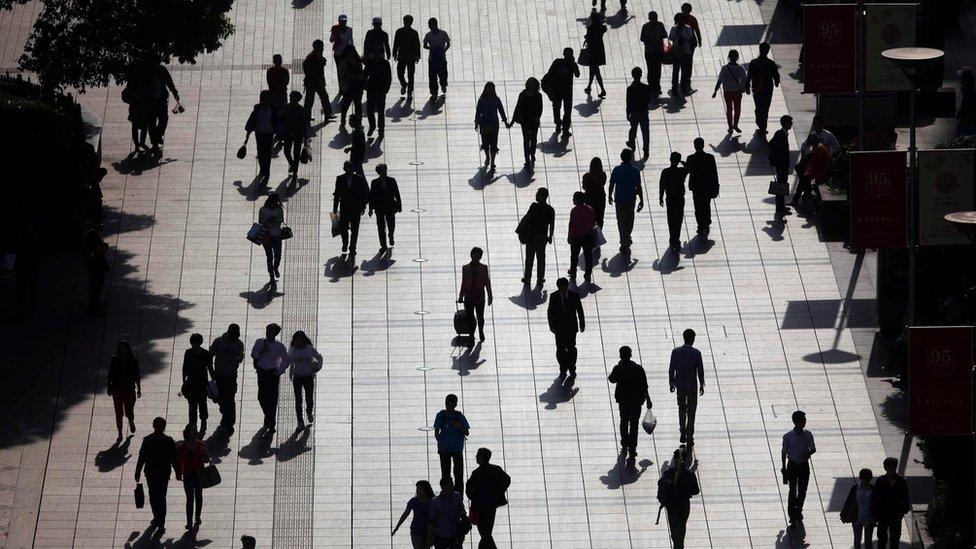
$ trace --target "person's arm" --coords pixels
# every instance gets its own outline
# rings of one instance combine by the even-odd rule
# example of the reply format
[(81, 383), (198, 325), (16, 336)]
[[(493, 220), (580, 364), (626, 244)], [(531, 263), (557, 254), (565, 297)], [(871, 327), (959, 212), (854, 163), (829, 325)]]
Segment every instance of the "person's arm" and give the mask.
[(170, 465), (173, 469), (177, 480), (182, 480), (182, 468), (179, 461), (177, 447), (174, 441), (170, 441), (168, 450), (169, 456)]
[(551, 244), (553, 238), (555, 226), (555, 215), (554, 210), (550, 207), (549, 211), (551, 214), (548, 220), (548, 235), (547, 242)]
[(634, 175), (637, 179), (636, 186), (636, 195), (638, 199), (638, 202), (636, 210), (639, 212), (642, 211), (644, 205), (644, 201), (642, 184), (642, 180), (639, 171)]
[(699, 394), (703, 396), (705, 388), (704, 369), (703, 364), (702, 357), (699, 352), (696, 357), (696, 369), (699, 382)]
[(611, 173), (609, 180), (608, 192), (607, 193), (609, 204), (613, 205), (614, 188), (616, 183), (615, 178), (615, 168)]
[(664, 205), (664, 199), (666, 191), (666, 178), (665, 173), (667, 172), (662, 171), (660, 179), (659, 203), (662, 208)]
[(503, 122), (507, 125), (508, 125), (508, 121), (503, 104), (502, 104), (500, 97), (497, 101), (497, 109), (501, 117)]
[(165, 84), (174, 97), (174, 98), (178, 103), (180, 100), (179, 93), (175, 86), (174, 82), (170, 73), (167, 68), (163, 65), (162, 70), (164, 73), (164, 78)]
[(617, 382), (619, 378), (619, 371), (618, 366), (620, 365), (615, 365), (611, 371), (611, 372), (608, 377), (608, 381), (611, 383), (617, 383)]
[(721, 81), (722, 71), (726, 68), (723, 66), (720, 70), (720, 71), (715, 84), (712, 96), (714, 99), (717, 95), (717, 93), (721, 86)]
[(136, 482), (140, 482), (141, 475), (145, 462), (145, 455), (146, 451), (145, 446), (145, 440), (141, 446), (138, 455), (137, 462), (135, 470), (135, 478)]
[(269, 90), (273, 87), (273, 78), (272, 76), (273, 72), (273, 68), (269, 68), (266, 72), (266, 82)]
[(392, 57), (395, 61), (399, 61), (398, 57), (401, 47), (402, 37), (401, 28), (394, 32), (394, 38), (392, 48)]
[(700, 29), (700, 25), (698, 23), (695, 19), (695, 23), (692, 29), (694, 32), (695, 38), (697, 43), (695, 47), (703, 45), (703, 40)]
[(580, 77), (581, 73), (580, 71), (579, 64), (574, 61), (573, 62), (573, 73), (575, 77)]
[(403, 512), (400, 517), (397, 523), (393, 529), (391, 533), (391, 537), (394, 536), (402, 524), (403, 524), (410, 514), (411, 510), (408, 504)]
[(134, 357), (134, 367), (133, 365), (135, 376), (135, 382), (137, 390), (137, 398), (141, 398), (141, 370), (139, 366), (138, 359)]
[(449, 36), (446, 32), (442, 31), (444, 35), (445, 41), (445, 45), (444, 49), (445, 53), (450, 49), (451, 45), (451, 40)]
[(489, 272), (487, 265), (485, 265), (485, 276), (486, 280), (485, 283), (487, 295), (487, 304), (491, 307), (493, 300), (493, 296), (491, 284), (491, 280)]
[[(332, 212), (338, 212), (340, 202), (341, 194), (339, 179), (337, 176), (335, 187), (333, 194), (333, 205)], [(338, 177), (344, 177), (343, 175)]]
[(776, 87), (780, 86), (780, 76), (778, 66), (774, 61), (770, 60), (769, 63), (771, 70), (773, 80)]
[(443, 433), (444, 421), (442, 412), (438, 412), (435, 418), (433, 426), (435, 439), (439, 440), (442, 433)]
[(182, 368), (182, 373), (181, 382), (187, 382), (189, 375), (189, 364), (190, 366), (189, 358), (189, 350), (184, 352)]
[(389, 35), (384, 32), (383, 39), (383, 44), (385, 52), (385, 56), (387, 60), (391, 58), (392, 54), (389, 39)]
[(787, 442), (786, 435), (784, 435), (782, 446), (781, 455), (781, 466), (782, 466), (781, 470), (785, 473), (787, 464)]
[(323, 362), (321, 354), (312, 346), (311, 352), (314, 363), (313, 370), (316, 373), (322, 369)]
[(677, 370), (677, 366), (676, 362), (675, 351), (672, 351), (671, 358), (670, 358), (668, 374), (669, 382), (669, 391), (673, 393), (676, 389), (675, 385)]
[(585, 331), (585, 317), (584, 310), (582, 306), (582, 301), (578, 297), (575, 299), (576, 305), (576, 313), (578, 316), (580, 333)]
[(460, 288), (459, 293), (458, 302), (461, 302), (471, 283), (469, 274), (468, 273), (468, 269), (464, 268), (467, 266), (462, 266), (462, 276)]
[(422, 44), (423, 49), (430, 49), (428, 38), (428, 37), (430, 33), (426, 33), (424, 37)]
[(809, 443), (807, 449), (807, 456), (808, 458), (814, 454), (815, 454), (817, 450), (815, 444), (814, 438), (811, 432), (807, 431), (807, 433), (809, 436)]

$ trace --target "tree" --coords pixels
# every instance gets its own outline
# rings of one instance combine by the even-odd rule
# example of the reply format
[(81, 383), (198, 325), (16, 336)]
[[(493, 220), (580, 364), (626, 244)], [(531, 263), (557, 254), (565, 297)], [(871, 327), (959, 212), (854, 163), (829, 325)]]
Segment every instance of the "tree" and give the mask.
[[(135, 64), (177, 61), (194, 64), (198, 55), (215, 51), (234, 30), (226, 13), (231, 9), (234, 0), (43, 0), (44, 8), (36, 21), (19, 62), (20, 69), (36, 74), (44, 88), (59, 90), (70, 87), (83, 91), (87, 88), (106, 85), (113, 81), (124, 82), (129, 68)], [(0, 0), (8, 3), (22, 0)]]

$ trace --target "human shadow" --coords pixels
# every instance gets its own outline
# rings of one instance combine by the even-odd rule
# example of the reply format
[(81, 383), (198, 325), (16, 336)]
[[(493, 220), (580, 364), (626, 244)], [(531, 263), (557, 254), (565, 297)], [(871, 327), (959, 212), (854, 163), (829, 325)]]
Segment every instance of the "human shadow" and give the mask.
[(151, 154), (132, 151), (126, 157), (121, 160), (111, 164), (114, 169), (120, 174), (137, 176), (141, 175), (145, 172), (176, 161), (176, 159), (170, 158), (158, 158)]
[(685, 242), (681, 251), (685, 259), (692, 259), (697, 255), (706, 253), (714, 246), (715, 241), (701, 235), (697, 235), (691, 239)]
[(441, 95), (436, 99), (428, 99), (421, 110), (416, 112), (416, 118), (419, 120), (423, 120), (427, 118), (441, 113), (445, 99), (445, 95)]
[(330, 282), (336, 283), (342, 278), (350, 277), (359, 269), (355, 262), (355, 254), (342, 253), (329, 259), (324, 266), (324, 275), (329, 278)]
[(312, 447), (307, 443), (312, 432), (311, 426), (306, 426), (305, 428), (295, 429), (288, 439), (283, 443), (279, 444), (276, 454), (276, 460), (280, 462), (286, 462), (295, 458), (312, 450)]
[(395, 123), (415, 113), (412, 107), (412, 98), (401, 97), (387, 110), (386, 114), (390, 122)]
[(310, 182), (307, 178), (289, 176), (282, 180), (273, 191), (278, 195), (282, 202), (286, 202), (292, 197), (296, 195), (299, 191)]
[(458, 371), (458, 376), (467, 376), (471, 371), (476, 369), (487, 361), (479, 358), (482, 346), (481, 340), (473, 346), (458, 347), (460, 350), (456, 356), (452, 356), (452, 369)]
[(659, 271), (662, 275), (669, 274), (675, 271), (683, 269), (685, 267), (679, 265), (679, 255), (670, 248), (668, 248), (661, 257), (653, 262), (652, 267), (655, 271)]
[(506, 174), (505, 176), (511, 184), (518, 188), (523, 188), (529, 186), (535, 181), (534, 170), (523, 167), (520, 171), (512, 174)]
[(247, 461), (249, 465), (261, 465), (265, 459), (272, 457), (277, 450), (271, 446), (273, 438), (273, 434), (269, 434), (264, 428), (260, 428), (252, 437), (248, 444), (240, 448), (238, 453), (238, 457)]
[(141, 532), (137, 531), (131, 532), (124, 545), (125, 549), (139, 549), (161, 547), (161, 540), (163, 533), (158, 531), (155, 525), (151, 525)]
[(527, 310), (534, 310), (540, 305), (546, 303), (548, 296), (548, 291), (539, 286), (532, 287), (528, 284), (523, 284), (521, 293), (515, 296), (509, 298), (512, 303)]
[(469, 185), (475, 190), (482, 190), (489, 185), (499, 180), (501, 176), (496, 174), (495, 170), (488, 168), (480, 167), (473, 177), (468, 180)]
[(799, 525), (795, 526), (790, 526), (788, 529), (780, 530), (775, 541), (774, 547), (777, 549), (803, 549), (811, 545), (805, 541), (806, 532), (804, 526)]
[(340, 126), (339, 130), (335, 133), (327, 146), (332, 149), (341, 150), (348, 146), (352, 143), (351, 135), (344, 126)]
[(595, 100), (589, 95), (587, 95), (586, 99), (587, 100), (574, 106), (579, 116), (583, 118), (588, 118), (598, 113), (604, 99), (599, 98)]
[(766, 226), (761, 229), (768, 235), (772, 241), (777, 242), (784, 240), (784, 236), (783, 236), (786, 225), (786, 218), (777, 214), (773, 219), (766, 222)]
[(376, 272), (385, 271), (397, 262), (392, 259), (392, 250), (387, 249), (378, 251), (371, 259), (362, 261), (360, 269), (363, 271), (363, 276), (373, 276)]
[(217, 430), (206, 439), (206, 447), (213, 463), (218, 464), (222, 461), (222, 458), (230, 454), (229, 441), (229, 437), (221, 430)]
[(605, 17), (604, 20), (605, 24), (611, 29), (619, 29), (631, 20), (636, 19), (634, 15), (630, 14), (626, 9), (621, 9), (612, 15)]
[(124, 465), (132, 457), (129, 454), (129, 447), (133, 436), (131, 434), (125, 437), (123, 441), (116, 441), (110, 448), (98, 452), (95, 457), (94, 462), (99, 471), (103, 473), (111, 471)]
[(555, 410), (559, 404), (563, 404), (569, 402), (579, 392), (579, 388), (575, 386), (575, 378), (571, 376), (560, 375), (559, 377), (555, 378), (547, 390), (539, 396), (539, 401), (546, 404), (545, 409), (550, 410)]
[(255, 201), (268, 192), (268, 187), (265, 178), (260, 175), (256, 175), (248, 185), (244, 186), (243, 181), (239, 180), (234, 181), (233, 185), (238, 191), (240, 195), (244, 197), (249, 201)]
[(612, 278), (620, 277), (624, 273), (631, 271), (637, 265), (638, 260), (619, 252), (609, 259), (603, 258), (601, 265), (601, 270), (606, 273)]
[(213, 540), (207, 539), (197, 539), (197, 529), (191, 529), (185, 531), (183, 535), (178, 539), (167, 541), (163, 546), (164, 548), (183, 549), (188, 549), (205, 547), (211, 544)]
[(641, 460), (638, 467), (634, 459), (627, 458), (626, 452), (622, 451), (618, 456), (617, 460), (613, 468), (605, 475), (600, 477), (600, 479), (608, 489), (615, 490), (627, 485), (635, 483), (652, 464), (651, 460), (645, 459)]
[(569, 152), (568, 146), (569, 140), (569, 136), (561, 136), (561, 134), (554, 132), (548, 140), (537, 143), (537, 149), (544, 154), (549, 154), (556, 158), (559, 158), (565, 155)]
[(677, 94), (670, 92), (666, 99), (661, 102), (665, 108), (665, 112), (669, 114), (674, 114), (679, 112), (684, 108), (687, 103), (687, 99), (681, 94)]
[(255, 309), (263, 309), (272, 302), (274, 298), (281, 297), (286, 294), (277, 290), (277, 283), (274, 281), (269, 281), (262, 286), (259, 290), (240, 292), (240, 297), (245, 298), (251, 307)]
[(739, 140), (739, 135), (734, 135), (726, 134), (724, 138), (716, 145), (709, 144), (709, 145), (713, 152), (718, 154), (722, 157), (726, 157), (744, 150), (744, 145)]

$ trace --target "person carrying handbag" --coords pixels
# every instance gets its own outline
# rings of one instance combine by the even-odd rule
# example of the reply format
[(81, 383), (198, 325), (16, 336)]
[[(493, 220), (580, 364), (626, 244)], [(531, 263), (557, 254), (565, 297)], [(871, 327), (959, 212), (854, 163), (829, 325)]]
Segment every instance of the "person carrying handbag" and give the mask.
[(840, 514), (840, 518), (843, 523), (851, 524), (853, 529), (854, 541), (853, 547), (857, 549), (864, 547), (873, 547), (872, 536), (875, 524), (872, 511), (872, 501), (874, 489), (871, 483), (873, 476), (871, 469), (860, 469), (858, 477), (858, 482), (851, 487)]
[(738, 124), (741, 113), (741, 100), (743, 92), (749, 95), (748, 77), (744, 68), (738, 64), (739, 54), (737, 50), (733, 49), (728, 52), (728, 62), (720, 71), (712, 96), (716, 97), (720, 86), (723, 91), (728, 128), (727, 132), (730, 136), (733, 132), (743, 133)]
[(189, 425), (183, 431), (184, 440), (178, 445), (178, 462), (186, 498), (186, 514), (187, 520), (185, 530), (197, 530), (201, 524), (201, 515), (203, 499), (203, 487), (201, 475), (206, 463), (212, 462), (205, 444), (200, 438), (195, 426)]
[(270, 279), (270, 284), (275, 284), (280, 275), (279, 267), (281, 262), (282, 248), (282, 228), (284, 220), (284, 211), (280, 199), (276, 193), (271, 192), (258, 213), (258, 223), (261, 227), (260, 241), (265, 251), (267, 267)]
[(306, 425), (302, 412), (302, 394), (304, 391), (305, 409), (309, 425), (314, 422), (314, 381), (316, 374), (322, 369), (322, 355), (313, 347), (309, 338), (303, 331), (296, 331), (292, 338), (287, 356), (289, 375), (294, 385), (295, 405), (298, 429), (304, 429)]

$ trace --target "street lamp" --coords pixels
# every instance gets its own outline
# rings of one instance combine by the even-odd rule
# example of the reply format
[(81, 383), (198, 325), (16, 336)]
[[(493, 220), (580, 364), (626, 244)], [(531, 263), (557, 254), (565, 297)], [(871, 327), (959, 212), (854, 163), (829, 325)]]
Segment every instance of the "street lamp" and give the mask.
[(918, 72), (927, 65), (943, 56), (944, 52), (935, 48), (913, 47), (901, 47), (884, 50), (881, 55), (903, 72), (910, 83), (910, 133), (909, 152), (910, 187), (908, 195), (909, 245), (908, 309), (909, 326), (915, 326), (917, 224), (918, 184), (916, 134), (916, 119), (915, 108)]

